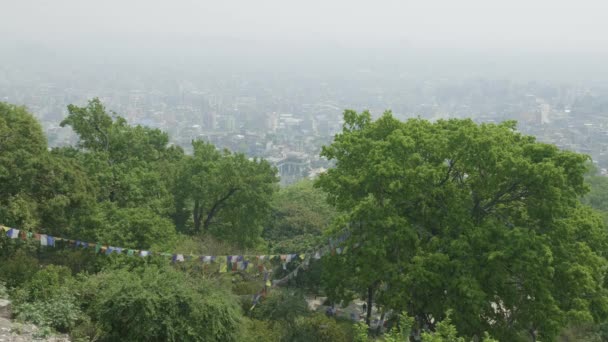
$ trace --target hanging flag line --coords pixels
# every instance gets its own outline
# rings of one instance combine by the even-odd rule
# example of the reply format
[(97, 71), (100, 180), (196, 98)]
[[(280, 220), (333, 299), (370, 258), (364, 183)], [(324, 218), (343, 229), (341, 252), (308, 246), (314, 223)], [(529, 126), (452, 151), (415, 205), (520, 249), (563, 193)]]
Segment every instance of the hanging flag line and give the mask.
[[(40, 242), (40, 246), (54, 247), (60, 242), (65, 243), (69, 246), (73, 247), (86, 249), (90, 248), (95, 250), (95, 252), (107, 255), (114, 254), (126, 254), (129, 256), (133, 256), (137, 255), (143, 257), (155, 255), (166, 257), (171, 257), (172, 262), (183, 262), (187, 260), (197, 259), (205, 263), (220, 263), (219, 272), (247, 270), (254, 259), (260, 264), (266, 261), (279, 260), (283, 265), (283, 269), (286, 269), (287, 264), (298, 259), (303, 260), (307, 257), (304, 253), (277, 254), (275, 255), (231, 255), (223, 256), (201, 255), (187, 255), (175, 253), (157, 252), (104, 245), (100, 243), (92, 243), (79, 240), (75, 240), (27, 231), (21, 230), (0, 225), (0, 228), (5, 231), (7, 236), (12, 239), (19, 239), (23, 240), (34, 239)], [(227, 261), (222, 265), (222, 260)]]
[[(231, 255), (223, 256), (201, 255), (201, 256), (154, 252), (146, 250), (124, 248), (63, 238), (21, 230), (0, 225), (0, 229), (6, 232), (6, 236), (12, 239), (28, 240), (32, 238), (40, 242), (40, 246), (54, 247), (59, 243), (65, 243), (76, 248), (80, 247), (84, 249), (93, 248), (95, 252), (107, 255), (114, 254), (126, 254), (132, 256), (146, 257), (156, 255), (172, 258), (172, 262), (182, 262), (196, 258), (204, 264), (206, 270), (211, 263), (219, 264), (219, 273), (225, 273), (229, 271), (244, 271), (257, 269), (263, 276), (264, 286), (258, 293), (254, 294), (251, 310), (259, 303), (260, 299), (266, 296), (270, 288), (284, 285), (291, 279), (297, 277), (299, 270), (307, 270), (311, 259), (319, 260), (323, 256), (329, 254), (342, 254), (346, 252), (348, 247), (339, 247), (350, 235), (350, 231), (345, 231), (337, 238), (328, 238), (328, 244), (314, 249), (310, 253), (246, 256), (248, 255)], [(283, 270), (287, 270), (287, 264), (298, 259), (303, 260), (294, 269), (282, 278), (271, 281), (270, 276), (271, 271), (266, 267), (265, 262), (270, 262), (274, 260), (280, 260)], [(255, 259), (257, 267), (253, 266), (253, 259)], [(358, 247), (358, 243), (352, 247)]]
[[(19, 239), (23, 240), (34, 239), (40, 242), (40, 246), (54, 247), (59, 243), (65, 243), (69, 246), (73, 247), (86, 249), (90, 248), (95, 250), (95, 253), (99, 253), (107, 255), (114, 254), (125, 254), (129, 256), (136, 256), (145, 257), (154, 255), (166, 257), (171, 257), (172, 262), (183, 262), (187, 260), (197, 259), (206, 264), (219, 263), (219, 272), (222, 273), (229, 271), (244, 271), (250, 269), (249, 265), (253, 266), (253, 260), (255, 260), (258, 266), (262, 265), (267, 261), (280, 261), (284, 270), (287, 270), (287, 265), (291, 262), (299, 259), (304, 261), (307, 267), (311, 257), (317, 259), (331, 251), (338, 254), (344, 252), (337, 245), (345, 241), (347, 237), (346, 232), (336, 239), (329, 238), (328, 246), (321, 247), (313, 250), (314, 256), (309, 253), (300, 253), (265, 255), (228, 255), (224, 256), (202, 255), (187, 255), (175, 253), (160, 252), (111, 246), (98, 243), (92, 243), (79, 240), (75, 240), (27, 231), (0, 225), (0, 229), (6, 232), (6, 236), (12, 239)], [(297, 276), (297, 271), (304, 264), (300, 264), (296, 269), (286, 276), (278, 281), (280, 283), (291, 278), (294, 272)]]
[[(346, 252), (348, 247), (337, 247), (341, 244), (350, 236), (350, 232), (348, 230), (344, 232), (336, 239), (330, 238), (328, 240), (328, 244), (314, 249), (312, 253), (308, 253), (304, 254), (303, 262), (302, 262), (293, 270), (283, 277), (279, 279), (271, 281), (267, 278), (267, 273), (264, 273), (264, 286), (258, 293), (253, 295), (252, 305), (250, 311), (254, 309), (257, 304), (259, 303), (260, 299), (265, 297), (271, 287), (276, 287), (284, 285), (290, 280), (297, 277), (299, 270), (307, 270), (310, 263), (311, 257), (318, 261), (322, 257), (330, 253), (332, 254), (342, 254)], [(358, 247), (360, 243), (353, 244), (353, 248)], [(286, 264), (283, 264), (283, 269), (286, 269)]]

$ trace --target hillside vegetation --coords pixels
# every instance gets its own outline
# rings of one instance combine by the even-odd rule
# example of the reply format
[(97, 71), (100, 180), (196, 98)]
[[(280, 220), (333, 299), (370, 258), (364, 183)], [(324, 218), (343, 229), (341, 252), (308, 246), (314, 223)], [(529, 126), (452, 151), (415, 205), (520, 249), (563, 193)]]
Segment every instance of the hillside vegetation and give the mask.
[[(70, 105), (62, 126), (70, 127), (80, 139), (76, 146), (49, 149), (39, 122), (23, 107), (0, 102), (0, 224), (5, 227), (0, 237), (0, 277), (13, 303), (13, 318), (70, 335), (73, 341), (457, 341), (602, 341), (608, 339), (607, 237), (608, 180), (591, 172), (589, 157), (539, 142), (517, 132), (515, 123), (478, 124), (470, 120), (396, 120), (389, 111), (374, 122), (368, 112), (345, 111), (343, 131), (321, 153), (336, 165), (313, 182), (308, 180), (280, 189), (276, 169), (266, 161), (223, 150), (203, 141), (192, 141), (193, 155), (169, 143), (169, 135), (157, 129), (132, 125), (94, 98), (84, 107)], [(310, 308), (316, 299), (321, 307)]]

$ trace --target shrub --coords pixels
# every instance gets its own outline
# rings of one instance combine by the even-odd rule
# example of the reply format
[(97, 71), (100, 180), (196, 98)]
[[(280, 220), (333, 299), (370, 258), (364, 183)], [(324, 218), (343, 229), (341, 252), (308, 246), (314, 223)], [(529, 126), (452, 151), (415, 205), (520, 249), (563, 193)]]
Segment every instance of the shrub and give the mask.
[(316, 341), (323, 342), (335, 342), (348, 341), (352, 340), (352, 329), (347, 329), (345, 325), (340, 325), (335, 319), (327, 317), (323, 314), (318, 313), (310, 316), (296, 318), (295, 327), (291, 332), (290, 336), (287, 336), (287, 340), (294, 342)]
[(17, 319), (30, 322), (45, 327), (51, 327), (60, 331), (66, 332), (71, 330), (83, 316), (82, 312), (76, 299), (73, 293), (75, 282), (69, 269), (65, 267), (50, 265), (36, 272), (27, 282), (23, 283), (21, 287), (15, 289), (11, 292)]
[(26, 302), (32, 302), (40, 300), (45, 301), (56, 297), (64, 293), (71, 293), (71, 288), (74, 284), (74, 280), (69, 269), (62, 266), (49, 265), (39, 270), (13, 294), (14, 301), (19, 303)]
[(272, 289), (268, 297), (267, 297), (261, 301), (252, 312), (252, 317), (262, 320), (271, 320), (286, 321), (289, 323), (293, 323), (298, 316), (305, 315), (308, 313), (308, 305), (302, 293), (298, 291), (279, 289)]
[(38, 271), (39, 267), (38, 261), (34, 258), (30, 256), (23, 250), (19, 249), (10, 257), (6, 260), (0, 263), (0, 279), (5, 282), (6, 286), (9, 288), (13, 288), (19, 286), (27, 281)]
[(253, 319), (244, 319), (242, 342), (280, 342), (286, 330), (284, 326), (279, 322), (265, 321)]
[(50, 327), (66, 333), (76, 326), (77, 322), (82, 318), (82, 313), (73, 295), (66, 293), (62, 293), (54, 297), (43, 301), (27, 302), (15, 306), (16, 317), (18, 320), (25, 321), (44, 327)]
[(103, 331), (100, 341), (126, 340), (131, 341), (236, 341), (240, 333), (240, 311), (234, 297), (210, 281), (199, 279), (195, 281), (183, 273), (168, 267), (157, 267), (150, 265), (146, 267), (129, 271), (125, 270), (106, 271), (90, 278), (85, 287), (83, 300), (92, 303), (87, 310)]

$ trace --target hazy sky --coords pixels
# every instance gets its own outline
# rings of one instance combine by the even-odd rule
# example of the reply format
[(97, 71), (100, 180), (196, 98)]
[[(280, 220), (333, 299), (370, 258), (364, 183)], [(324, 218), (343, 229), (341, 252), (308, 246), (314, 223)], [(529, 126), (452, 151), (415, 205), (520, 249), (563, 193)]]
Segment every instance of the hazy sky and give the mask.
[(358, 44), (377, 43), (449, 46), (519, 46), (523, 47), (602, 48), (608, 45), (608, 1), (600, 0), (365, 0), (162, 0), (0, 0), (0, 35), (44, 39), (53, 39), (95, 34), (128, 35), (132, 34), (214, 36), (248, 39), (328, 40), (348, 42)]

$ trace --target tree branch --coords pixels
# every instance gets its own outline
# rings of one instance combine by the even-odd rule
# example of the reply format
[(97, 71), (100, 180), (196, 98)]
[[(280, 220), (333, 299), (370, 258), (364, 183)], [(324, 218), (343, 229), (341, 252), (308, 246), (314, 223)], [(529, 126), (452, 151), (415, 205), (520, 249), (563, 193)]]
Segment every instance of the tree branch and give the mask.
[(226, 195), (221, 198), (217, 201), (215, 203), (207, 215), (203, 225), (203, 230), (207, 231), (211, 222), (213, 218), (221, 208), (225, 201), (226, 201), (235, 193), (240, 189), (238, 188), (230, 188), (230, 189)]

